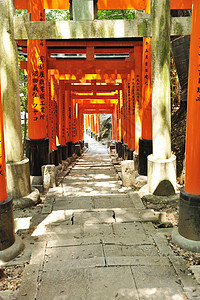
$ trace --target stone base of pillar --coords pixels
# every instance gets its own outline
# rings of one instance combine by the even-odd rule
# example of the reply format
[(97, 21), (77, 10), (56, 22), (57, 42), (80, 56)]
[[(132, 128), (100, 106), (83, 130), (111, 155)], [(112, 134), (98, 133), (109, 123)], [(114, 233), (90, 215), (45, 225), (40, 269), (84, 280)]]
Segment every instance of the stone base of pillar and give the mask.
[(23, 197), (29, 194), (30, 194), (31, 190), (30, 179), (30, 173), (29, 160), (30, 159), (26, 158), (19, 162), (12, 162), (6, 163), (6, 168), (7, 186), (7, 190), (10, 195), (14, 198), (18, 198)]
[(138, 171), (140, 175), (144, 175), (147, 176), (147, 158), (151, 153), (152, 155), (152, 140), (140, 139), (139, 140), (139, 160)]
[(133, 187), (135, 184), (135, 174), (134, 161), (129, 160), (125, 160), (121, 162), (122, 178), (122, 185), (126, 187)]
[(55, 157), (55, 166), (58, 166), (60, 161), (60, 153), (58, 149), (54, 149), (56, 150), (53, 150)]
[(14, 243), (8, 248), (4, 250), (0, 251), (0, 261), (1, 266), (6, 265), (7, 263), (15, 258), (24, 250), (25, 246), (23, 242), (20, 237), (16, 235)]
[(81, 145), (80, 144), (76, 144), (75, 147), (75, 153), (77, 156), (81, 156)]
[(55, 163), (55, 153), (53, 149), (49, 154), (49, 163), (54, 165)]
[(172, 232), (172, 242), (181, 248), (188, 251), (196, 252), (200, 252), (200, 241), (199, 241), (188, 239), (184, 237), (178, 232), (178, 228), (174, 228)]
[(129, 153), (128, 160), (133, 160), (133, 156), (134, 150), (130, 149)]
[(115, 145), (111, 144), (110, 147), (110, 153), (111, 155), (115, 155), (116, 153), (116, 145), (114, 144)]
[(199, 219), (200, 213), (200, 195), (196, 195), (187, 193), (184, 189), (185, 188), (181, 188), (180, 193), (179, 215), (178, 231), (180, 235), (187, 239), (198, 241), (200, 242), (200, 217)]
[(165, 196), (167, 196), (175, 194), (176, 188), (176, 156), (172, 154), (171, 158), (167, 159), (154, 159), (153, 155), (149, 155), (148, 158), (148, 189), (149, 193), (156, 195)]
[(70, 141), (71, 142), (66, 142), (67, 149), (68, 155), (68, 157), (71, 157), (72, 155), (72, 142)]
[(122, 157), (124, 160), (128, 160), (128, 153), (127, 148), (128, 150), (128, 143), (127, 145), (126, 143), (122, 145)]
[(98, 142), (102, 141), (101, 140), (101, 137), (98, 137)]
[(60, 143), (58, 146), (57, 144), (58, 154), (58, 160), (61, 165), (62, 163), (62, 147)]
[(28, 159), (29, 157), (30, 163), (30, 174), (33, 176), (40, 176), (42, 175), (41, 168), (44, 165), (48, 164), (49, 144), (49, 140), (48, 138), (42, 139), (31, 139), (27, 138), (26, 140), (27, 154)]
[(118, 142), (115, 142), (116, 153), (118, 154), (118, 150), (119, 146), (118, 148)]
[(138, 171), (139, 161), (139, 154), (134, 151), (133, 154), (133, 158), (135, 165), (135, 171)]
[(119, 141), (118, 144), (118, 157), (121, 158), (122, 158), (122, 142)]
[(62, 148), (62, 160), (66, 160), (68, 156), (67, 153), (67, 146), (65, 145), (60, 147)]

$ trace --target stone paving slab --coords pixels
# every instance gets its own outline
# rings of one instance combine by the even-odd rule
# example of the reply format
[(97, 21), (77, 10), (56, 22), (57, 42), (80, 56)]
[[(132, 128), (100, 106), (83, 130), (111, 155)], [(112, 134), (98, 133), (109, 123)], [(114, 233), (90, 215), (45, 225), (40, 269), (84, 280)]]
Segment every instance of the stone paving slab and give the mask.
[(113, 213), (112, 209), (111, 211), (96, 211), (80, 213), (74, 212), (74, 216), (73, 221), (75, 225), (86, 224), (101, 224), (105, 223), (110, 224), (114, 223)]
[(25, 299), (26, 300), (31, 300), (36, 299), (37, 292), (38, 282), (37, 283), (39, 272), (39, 267), (38, 265), (30, 264), (32, 265), (27, 265), (24, 271), (23, 276), (22, 282), (20, 286), (18, 294), (16, 299), (19, 300)]
[(126, 237), (128, 238), (132, 236), (135, 236), (135, 234), (139, 234), (146, 235), (144, 230), (143, 228), (143, 224), (140, 222), (135, 222), (131, 223), (117, 223), (113, 224), (113, 229), (116, 237)]
[(77, 198), (73, 197), (75, 198), (68, 199), (70, 198), (66, 199), (65, 198), (57, 200), (53, 205), (53, 209), (54, 211), (61, 210), (70, 210), (83, 209), (87, 209), (89, 210), (94, 208), (94, 206), (93, 199), (90, 197), (79, 197), (82, 199)]
[(98, 237), (93, 237), (87, 238), (83, 237), (71, 239), (67, 238), (67, 236), (65, 235), (60, 235), (59, 238), (54, 240), (48, 241), (46, 247), (49, 248), (73, 246), (89, 245), (102, 244), (102, 238)]
[(49, 263), (48, 260), (46, 264), (45, 262), (44, 270), (42, 271), (46, 272), (50, 272), (53, 270), (60, 271), (64, 271), (64, 270), (68, 271), (70, 269), (83, 269), (94, 268), (105, 267), (106, 265), (105, 258), (103, 257), (91, 257), (93, 258), (81, 259), (83, 258), (73, 259), (65, 259), (64, 263), (58, 261), (54, 263)]
[(185, 299), (185, 296), (179, 280), (178, 279), (172, 266), (166, 266), (162, 265), (162, 267), (154, 265), (154, 267), (145, 265), (146, 266), (133, 266), (131, 267), (136, 284), (140, 299), (144, 300), (149, 299), (155, 300), (159, 299), (166, 300), (176, 299), (177, 300), (181, 300)]
[(39, 291), (37, 297), (38, 300), (42, 299), (43, 300), (67, 299), (72, 300), (72, 299), (83, 300), (87, 299), (88, 289), (88, 275), (89, 269), (68, 269), (70, 270), (58, 271), (54, 270), (54, 272), (44, 272), (43, 276)]
[(102, 238), (104, 239), (105, 237), (110, 238), (114, 238), (113, 229), (112, 224), (84, 224), (83, 228), (84, 232), (84, 238), (93, 238), (98, 237), (102, 239)]
[(118, 245), (114, 244), (116, 245), (103, 245), (105, 256), (106, 257), (114, 257), (127, 256), (125, 257), (134, 256), (158, 256), (158, 251), (157, 251), (155, 246), (151, 245), (137, 245), (137, 244), (133, 246), (129, 245)]
[(104, 244), (113, 244), (124, 245), (128, 245), (143, 244), (141, 245), (153, 244), (154, 242), (152, 238), (152, 237), (141, 234), (136, 234), (132, 237), (126, 237), (120, 236), (116, 237), (115, 235), (109, 236), (107, 236), (103, 237), (103, 240)]
[(115, 209), (115, 218), (117, 223), (136, 222), (148, 222), (157, 221), (157, 219), (153, 211), (149, 209), (136, 209), (122, 208), (120, 209)]
[(124, 299), (139, 300), (136, 287), (133, 278), (131, 270), (129, 267), (109, 267), (105, 268), (89, 269), (88, 288), (88, 299), (93, 300), (103, 300), (120, 299)]
[(98, 197), (95, 199), (94, 200), (94, 204), (95, 208), (129, 208), (135, 208), (134, 204), (133, 203), (130, 198), (124, 198), (119, 196), (117, 197), (107, 197), (103, 198)]
[(47, 248), (46, 251), (45, 255), (46, 261), (47, 259), (49, 263), (54, 262), (58, 263), (62, 262), (62, 265), (66, 260), (70, 260), (86, 259), (98, 257), (104, 257), (102, 245), (101, 244), (97, 244), (95, 245), (82, 245), (63, 247), (55, 247)]
[(107, 266), (136, 266), (140, 267), (151, 266), (152, 270), (154, 267), (155, 266), (157, 266), (161, 268), (164, 266), (170, 266), (170, 262), (168, 258), (166, 257), (153, 256), (149, 257), (141, 256), (127, 256), (129, 257), (123, 256), (118, 256), (120, 257), (114, 256), (116, 257), (106, 257), (106, 260)]

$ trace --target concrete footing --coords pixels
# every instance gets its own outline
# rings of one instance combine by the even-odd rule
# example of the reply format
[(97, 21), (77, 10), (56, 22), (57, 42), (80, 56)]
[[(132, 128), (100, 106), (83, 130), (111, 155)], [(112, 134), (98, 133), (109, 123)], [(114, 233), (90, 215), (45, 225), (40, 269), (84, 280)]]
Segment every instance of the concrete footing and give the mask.
[(134, 161), (128, 160), (121, 162), (122, 178), (122, 185), (126, 187), (133, 187), (135, 184), (135, 174)]
[(178, 231), (178, 228), (174, 228), (172, 234), (172, 239), (173, 243), (180, 247), (181, 248), (189, 251), (196, 252), (200, 252), (200, 241), (196, 241), (188, 239), (180, 235)]
[(0, 266), (2, 266), (6, 265), (6, 263), (17, 257), (24, 249), (25, 248), (24, 244), (19, 236), (15, 236), (15, 242), (8, 248), (4, 250), (0, 251)]
[(10, 162), (6, 163), (6, 168), (7, 186), (7, 190), (10, 195), (14, 198), (18, 198), (23, 197), (31, 193), (30, 176), (29, 160), (30, 159), (26, 158), (21, 161), (17, 162)]
[(139, 165), (139, 154), (134, 151), (133, 154), (133, 158), (135, 166), (135, 171), (138, 171)]
[(149, 193), (157, 195), (166, 196), (172, 195), (175, 194), (176, 188), (176, 156), (172, 154), (171, 158), (167, 159), (154, 159), (153, 155), (149, 155), (148, 158), (148, 189)]

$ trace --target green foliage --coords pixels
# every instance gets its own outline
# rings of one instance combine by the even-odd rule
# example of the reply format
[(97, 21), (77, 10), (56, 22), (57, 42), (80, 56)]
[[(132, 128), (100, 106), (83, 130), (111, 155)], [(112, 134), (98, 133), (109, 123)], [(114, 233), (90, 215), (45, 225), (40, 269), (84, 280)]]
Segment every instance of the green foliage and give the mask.
[(46, 10), (45, 13), (45, 20), (50, 21), (55, 21), (70, 20), (70, 14), (69, 10), (57, 10), (54, 9), (50, 10)]
[(111, 139), (111, 115), (100, 115), (100, 126), (101, 138), (106, 139)]
[(27, 11), (26, 9), (16, 9), (15, 11), (15, 15), (18, 16), (24, 15), (28, 12)]
[(133, 10), (99, 10), (98, 13), (98, 18), (99, 20), (114, 19), (134, 19), (135, 17), (135, 11)]

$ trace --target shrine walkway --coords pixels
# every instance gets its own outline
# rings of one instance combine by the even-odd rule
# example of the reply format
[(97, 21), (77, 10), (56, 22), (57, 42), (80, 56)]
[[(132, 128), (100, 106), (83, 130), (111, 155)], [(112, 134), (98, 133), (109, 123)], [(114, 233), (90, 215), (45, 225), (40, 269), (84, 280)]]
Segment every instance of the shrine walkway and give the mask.
[(89, 149), (77, 162), (68, 175), (62, 177), (59, 186), (49, 191), (45, 201), (42, 213), (39, 217), (41, 221), (33, 233), (34, 247), (31, 257), (30, 264), (26, 266), (24, 275), (17, 299), (58, 300), (68, 299), (72, 300), (91, 299), (97, 300), (124, 299), (163, 299), (200, 299), (196, 285), (185, 266), (181, 257), (176, 257), (168, 245), (165, 234), (168, 229), (154, 229), (152, 222), (155, 218), (154, 213), (145, 209), (137, 193), (132, 190), (123, 188), (117, 174), (119, 167), (115, 159), (111, 157), (106, 147), (88, 137)]

